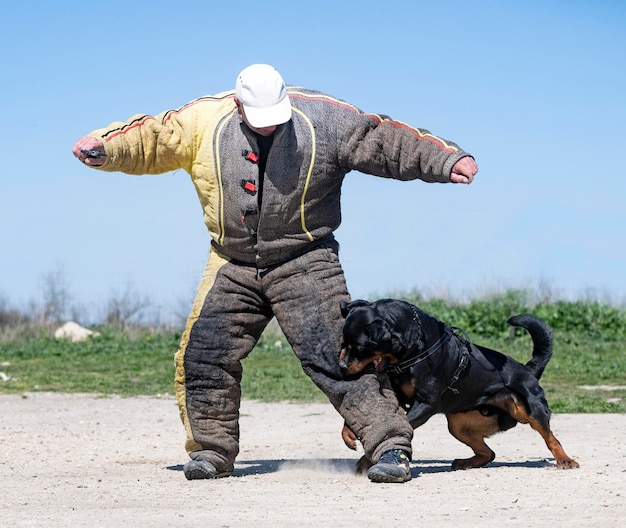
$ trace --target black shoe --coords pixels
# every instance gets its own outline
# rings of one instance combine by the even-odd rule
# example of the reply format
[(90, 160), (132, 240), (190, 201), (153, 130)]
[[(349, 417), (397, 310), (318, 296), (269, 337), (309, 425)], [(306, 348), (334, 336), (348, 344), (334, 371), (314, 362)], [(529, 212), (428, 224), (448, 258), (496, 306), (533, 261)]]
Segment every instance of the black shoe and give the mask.
[(212, 479), (230, 476), (231, 472), (219, 472), (211, 462), (201, 459), (196, 460), (192, 460), (186, 463), (182, 469), (187, 480), (206, 479)]
[(409, 456), (403, 450), (391, 450), (383, 453), (378, 462), (368, 470), (367, 475), (371, 481), (381, 483), (401, 483), (409, 481), (411, 477)]

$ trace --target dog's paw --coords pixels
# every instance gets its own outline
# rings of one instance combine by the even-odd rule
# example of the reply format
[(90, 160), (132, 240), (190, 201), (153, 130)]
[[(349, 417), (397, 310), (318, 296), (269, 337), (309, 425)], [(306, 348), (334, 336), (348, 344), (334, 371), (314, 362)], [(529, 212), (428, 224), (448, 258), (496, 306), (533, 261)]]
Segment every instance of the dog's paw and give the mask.
[(557, 468), (562, 469), (572, 469), (579, 468), (579, 463), (572, 459), (568, 458), (564, 459), (556, 460)]
[(451, 466), (453, 470), (465, 470), (474, 468), (475, 466), (470, 463), (472, 459), (456, 459), (452, 462)]
[(356, 468), (356, 474), (359, 475), (366, 474), (370, 467), (374, 465), (372, 461), (370, 460), (365, 456), (362, 456), (357, 463)]
[(476, 455), (470, 458), (464, 459), (457, 459), (453, 460), (452, 465), (452, 470), (464, 470), (482, 467), (489, 463), (495, 459), (495, 453), (491, 452), (491, 454), (480, 455)]
[(345, 423), (344, 425), (341, 434), (343, 440), (345, 444), (349, 449), (353, 450), (357, 450), (357, 437), (353, 431)]

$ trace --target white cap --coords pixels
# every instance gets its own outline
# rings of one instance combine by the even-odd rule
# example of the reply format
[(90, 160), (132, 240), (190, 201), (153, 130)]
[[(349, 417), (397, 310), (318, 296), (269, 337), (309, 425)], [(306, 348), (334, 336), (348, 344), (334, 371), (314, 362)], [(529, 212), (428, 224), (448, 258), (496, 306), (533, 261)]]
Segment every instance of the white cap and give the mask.
[(237, 78), (236, 85), (236, 96), (243, 105), (246, 117), (251, 126), (259, 128), (283, 124), (291, 119), (291, 106), (283, 78), (275, 68), (266, 64), (254, 64), (241, 71)]

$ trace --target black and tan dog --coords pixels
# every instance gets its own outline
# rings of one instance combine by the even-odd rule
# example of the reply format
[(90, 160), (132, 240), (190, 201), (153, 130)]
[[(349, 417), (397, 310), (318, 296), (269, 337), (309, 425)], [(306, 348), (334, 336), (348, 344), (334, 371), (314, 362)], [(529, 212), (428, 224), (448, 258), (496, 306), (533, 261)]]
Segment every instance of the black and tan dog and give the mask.
[[(542, 436), (560, 469), (576, 468), (580, 465), (568, 456), (550, 429), (550, 412), (544, 392), (538, 382), (552, 354), (552, 332), (546, 323), (531, 315), (519, 315), (509, 319), (509, 325), (525, 328), (533, 339), (533, 355), (529, 362), (524, 365), (501, 353), (472, 343), (464, 333), (447, 325), (407, 302), (390, 299), (384, 299), (374, 302), (360, 300), (342, 304), (341, 310), (345, 319), (340, 364), (346, 375), (356, 375), (367, 367), (387, 371), (392, 386), (400, 402), (407, 411), (407, 418), (414, 429), (422, 425), (437, 412), (446, 414), (450, 433), (473, 450), (476, 455), (467, 459), (455, 459), (452, 464), (453, 469), (466, 469), (484, 466), (495, 458), (495, 454), (483, 440), (496, 433), (510, 429), (519, 422), (528, 424)], [(348, 447), (355, 449), (357, 437), (345, 425), (342, 435)], [(372, 464), (363, 458), (357, 466), (361, 471)]]

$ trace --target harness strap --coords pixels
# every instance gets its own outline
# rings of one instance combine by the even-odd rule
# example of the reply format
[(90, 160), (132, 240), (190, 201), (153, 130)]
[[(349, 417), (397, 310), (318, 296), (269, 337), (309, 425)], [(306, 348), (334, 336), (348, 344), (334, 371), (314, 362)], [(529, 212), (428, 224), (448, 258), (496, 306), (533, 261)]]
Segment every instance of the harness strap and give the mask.
[[(469, 337), (466, 332), (459, 328), (444, 326), (444, 330), (439, 339), (424, 352), (399, 363), (388, 367), (386, 371), (399, 374), (431, 356), (436, 352), (443, 348), (443, 345), (454, 335), (461, 339), (465, 346), (458, 365), (445, 390), (449, 390), (458, 396), (459, 392), (454, 386), (458, 381), (462, 372), (468, 367), (471, 353), (471, 343)], [(419, 317), (417, 312), (414, 308), (414, 320), (418, 321)]]
[(440, 338), (425, 351), (418, 355), (394, 365), (390, 365), (387, 370), (399, 374), (403, 371), (426, 359), (443, 347), (444, 344), (452, 337), (453, 333), (449, 327), (445, 326), (444, 331)]
[(455, 395), (459, 395), (459, 391), (453, 387), (459, 379), (461, 374), (469, 364), (470, 352), (470, 347), (471, 343), (469, 338), (467, 334), (462, 330), (454, 327), (454, 331), (457, 337), (462, 337), (457, 335), (460, 331), (463, 335), (462, 339), (465, 345), (459, 364), (456, 369), (446, 389), (452, 391)]

